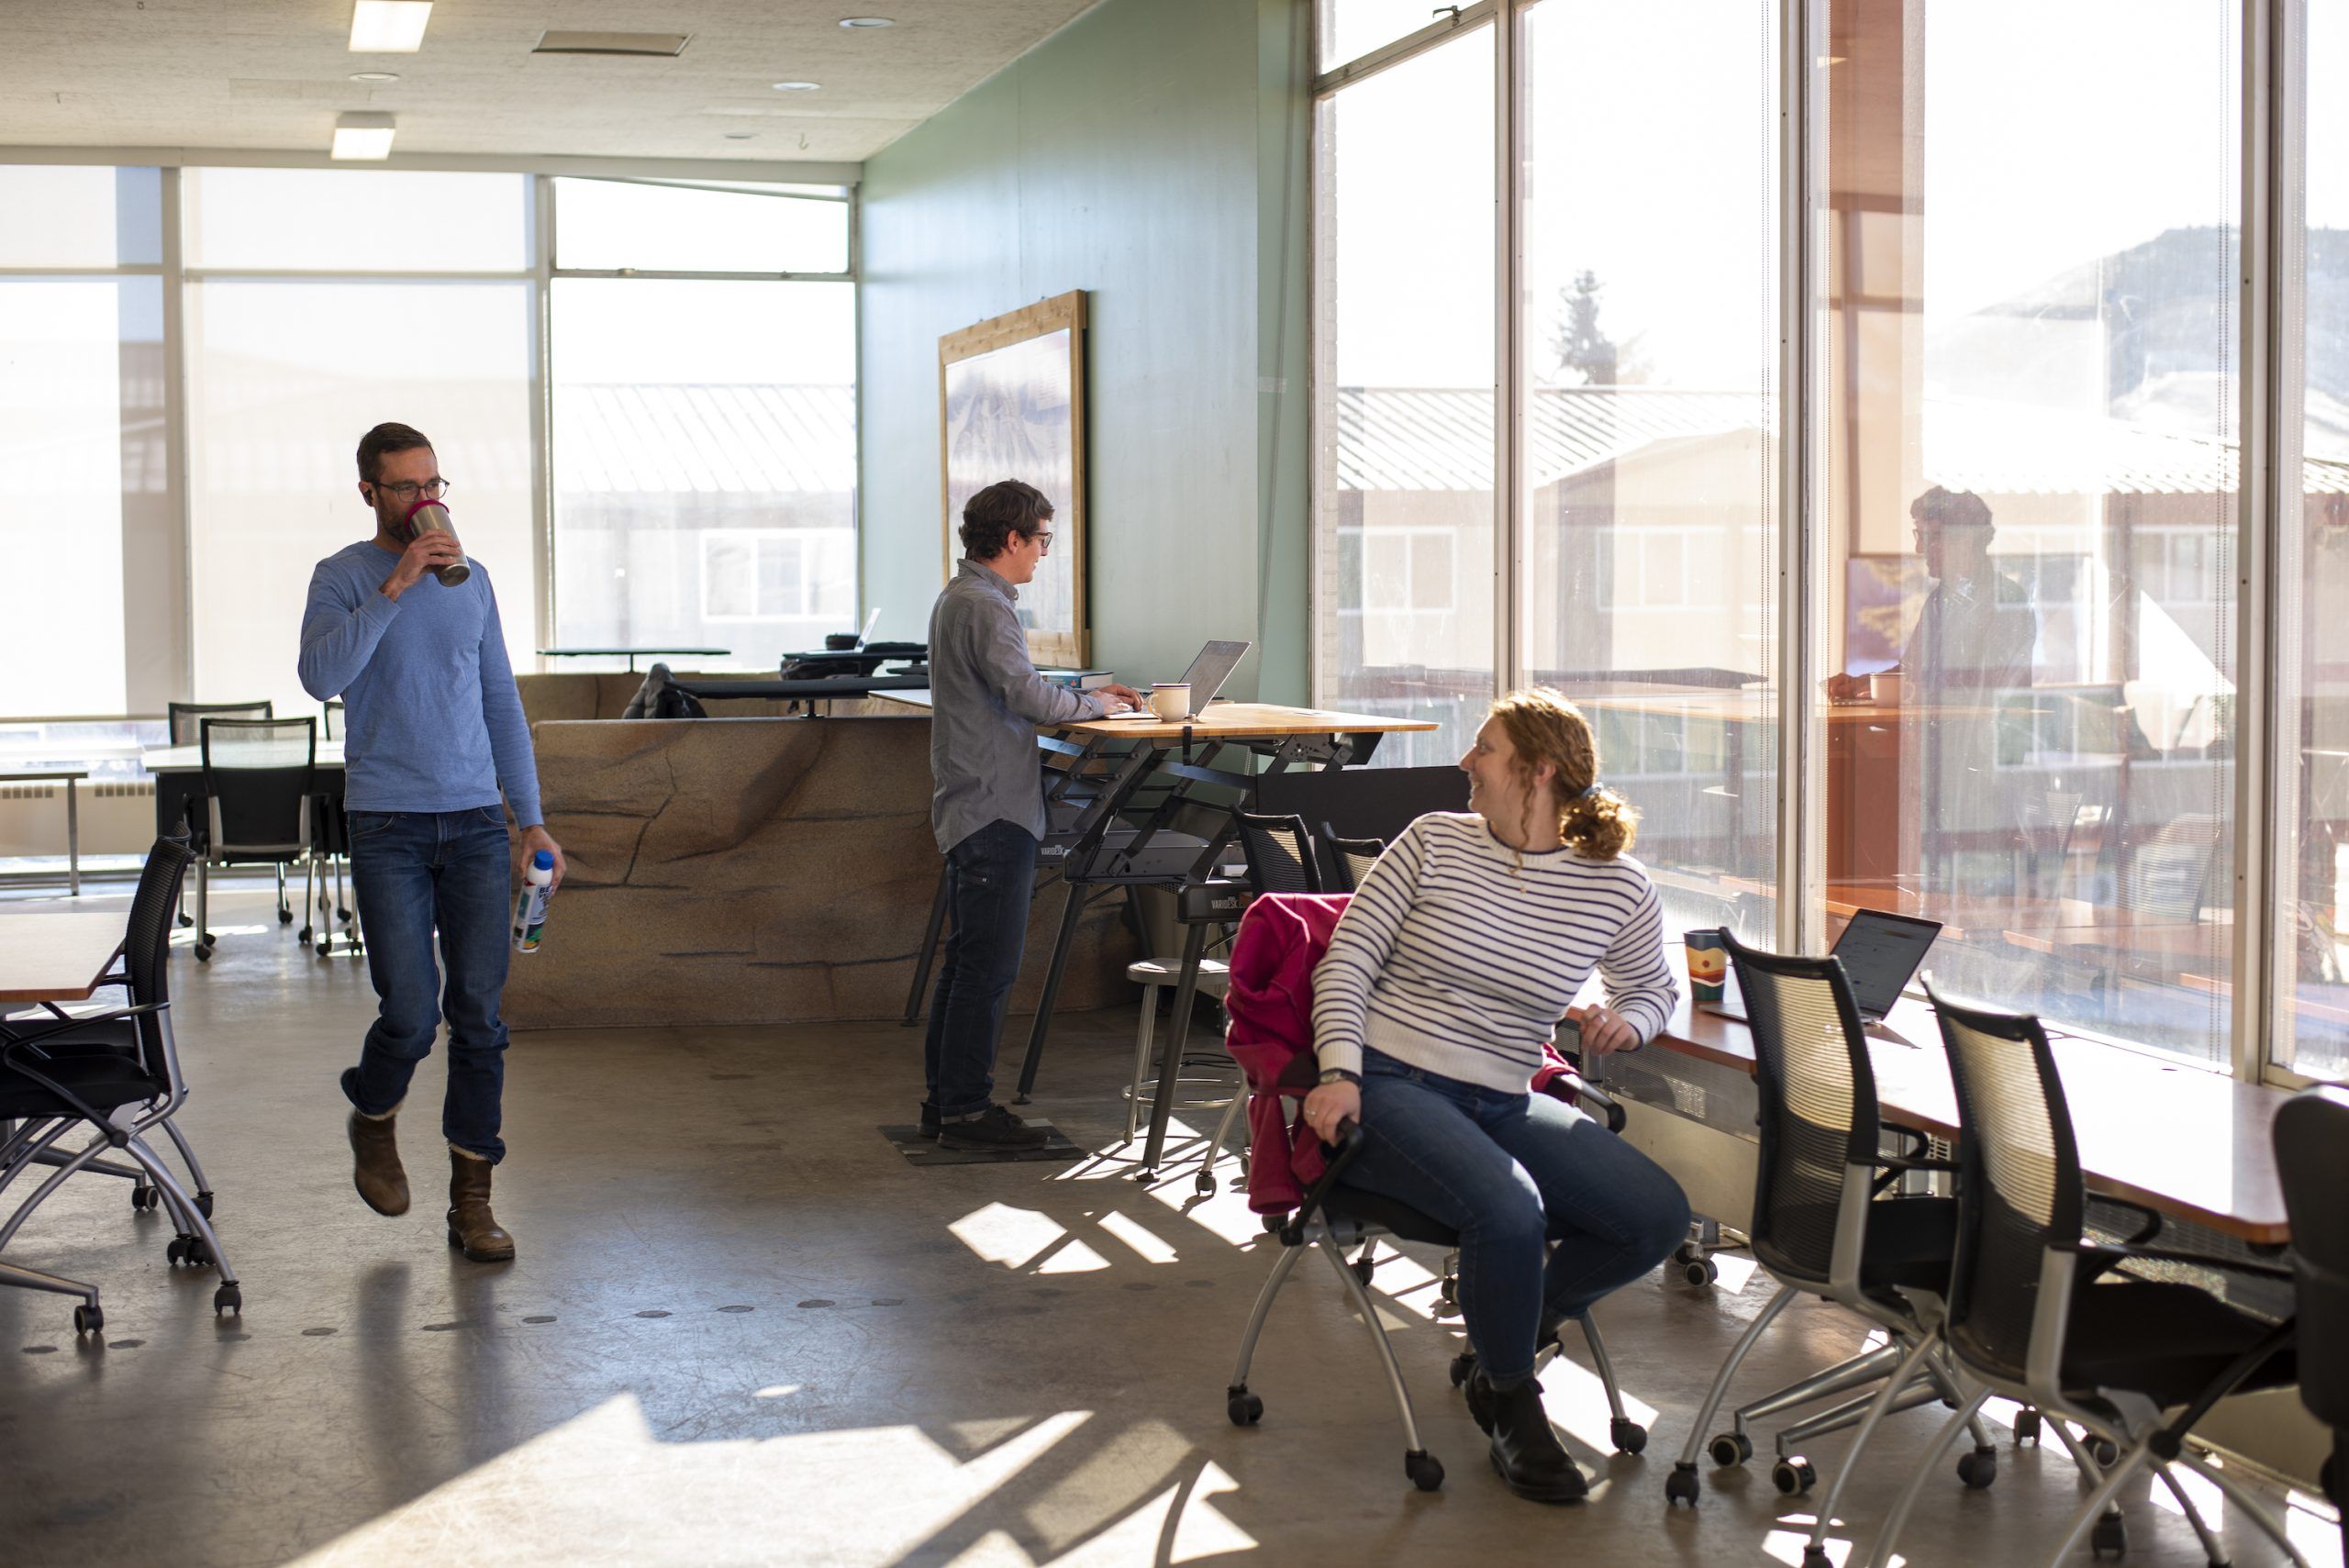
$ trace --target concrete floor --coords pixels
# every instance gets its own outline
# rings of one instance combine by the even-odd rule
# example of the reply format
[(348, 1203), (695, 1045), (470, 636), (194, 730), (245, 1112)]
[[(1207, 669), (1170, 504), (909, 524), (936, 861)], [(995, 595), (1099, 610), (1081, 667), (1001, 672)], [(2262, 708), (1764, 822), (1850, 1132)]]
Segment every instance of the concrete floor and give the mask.
[[(1645, 1458), (1611, 1456), (1596, 1378), (1571, 1362), (1547, 1374), (1550, 1409), (1600, 1484), (1584, 1507), (1543, 1509), (1504, 1493), (1444, 1373), (1456, 1332), (1432, 1317), (1428, 1258), (1379, 1271), (1428, 1444), (1451, 1471), (1440, 1494), (1417, 1495), (1401, 1474), (1399, 1430), (1362, 1329), (1324, 1267), (1298, 1273), (1275, 1314), (1251, 1382), (1268, 1405), (1261, 1428), (1235, 1430), (1222, 1409), (1232, 1350), (1273, 1246), (1236, 1195), (1197, 1201), (1187, 1169), (1148, 1189), (1116, 1155), (1130, 1009), (1063, 1019), (1037, 1109), (1104, 1157), (1084, 1164), (909, 1168), (875, 1129), (914, 1115), (919, 1037), (891, 1024), (522, 1034), (511, 1049), (497, 1210), (520, 1244), (512, 1265), (472, 1265), (443, 1244), (438, 1059), (422, 1073), (402, 1137), (418, 1202), (402, 1219), (374, 1217), (352, 1194), (336, 1080), (373, 1009), (362, 961), (312, 959), (249, 890), (217, 896), (215, 962), (174, 961), (175, 1018), (195, 1095), (183, 1116), (218, 1188), (220, 1230), (243, 1282), (244, 1316), (214, 1319), (211, 1276), (166, 1266), (164, 1221), (131, 1213), (124, 1183), (85, 1176), (31, 1221), (8, 1256), (102, 1285), (105, 1340), (75, 1341), (68, 1300), (0, 1289), (0, 1559), (12, 1563), (893, 1564), (1541, 1561), (1797, 1563), (1809, 1503), (1777, 1496), (1763, 1466), (1707, 1473), (1703, 1507), (1667, 1513), (1661, 1484), (1717, 1359), (1768, 1292), (1736, 1258), (1709, 1292), (1653, 1279), (1625, 1290), (1601, 1312), (1625, 1389), (1655, 1433)], [(2001, 1428), (2000, 1478), (1987, 1493), (1932, 1484), (1907, 1544), (1913, 1564), (2041, 1562), (2077, 1493), (2062, 1451), (2011, 1450)], [(1921, 1411), (1895, 1421), (1845, 1507), (1833, 1554), (1870, 1539), (1934, 1418)], [(1792, 1312), (1740, 1385), (1755, 1392), (1855, 1348), (1860, 1331), (1822, 1307)], [(2203, 1562), (2184, 1518), (2140, 1487), (2129, 1506), (2132, 1564)], [(2340, 1562), (2335, 1527), (2296, 1507), (2293, 1531), (2314, 1563)], [(2251, 1529), (2227, 1520), (2239, 1563), (2281, 1561)], [(128, 893), (97, 894), (72, 906), (121, 909)]]

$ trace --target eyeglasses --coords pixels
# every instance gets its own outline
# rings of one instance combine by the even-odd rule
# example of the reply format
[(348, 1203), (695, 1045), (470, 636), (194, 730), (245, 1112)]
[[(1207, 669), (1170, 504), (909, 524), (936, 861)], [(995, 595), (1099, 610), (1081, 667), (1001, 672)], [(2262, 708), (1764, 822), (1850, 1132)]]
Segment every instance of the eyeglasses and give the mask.
[(1054, 533), (1051, 530), (1041, 530), (1030, 536), (1039, 541), (1041, 549), (1049, 550), (1054, 538)]
[(420, 494), (425, 499), (437, 500), (444, 496), (451, 487), (451, 483), (444, 478), (437, 478), (424, 482), (375, 483), (376, 488), (402, 503), (413, 502)]

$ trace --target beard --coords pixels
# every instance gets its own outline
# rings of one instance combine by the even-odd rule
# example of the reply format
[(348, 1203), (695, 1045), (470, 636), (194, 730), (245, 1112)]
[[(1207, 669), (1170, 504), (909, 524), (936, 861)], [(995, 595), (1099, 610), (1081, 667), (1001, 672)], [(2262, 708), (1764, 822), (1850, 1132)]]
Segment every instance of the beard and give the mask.
[(375, 508), (378, 518), (379, 529), (384, 535), (404, 547), (414, 542), (417, 531), (414, 524), (399, 508), (379, 502)]

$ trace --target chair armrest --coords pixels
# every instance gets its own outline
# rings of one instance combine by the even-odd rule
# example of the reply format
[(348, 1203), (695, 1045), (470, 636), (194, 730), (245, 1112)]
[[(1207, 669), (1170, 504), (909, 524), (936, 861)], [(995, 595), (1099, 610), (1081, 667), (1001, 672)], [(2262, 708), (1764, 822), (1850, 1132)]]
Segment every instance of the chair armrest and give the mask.
[(1284, 1246), (1299, 1246), (1304, 1240), (1306, 1228), (1344, 1172), (1359, 1154), (1365, 1138), (1358, 1121), (1351, 1118), (1340, 1122), (1338, 1143), (1323, 1147), (1336, 1151), (1327, 1162), (1323, 1173), (1306, 1194), (1298, 1208), (1279, 1232)]
[(2126, 1247), (2139, 1246), (2150, 1241), (2161, 1232), (2165, 1218), (2160, 1213), (2143, 1205), (2092, 1192), (2088, 1196), (2091, 1203), (2099, 1207), (2120, 1209), (2139, 1216), (2143, 1222), (2138, 1229), (2124, 1239), (2120, 1245)]
[(134, 1006), (83, 1017), (68, 1017), (61, 1021), (48, 1022), (36, 1029), (25, 1029), (19, 1025), (0, 1021), (0, 1058), (11, 1058), (18, 1047), (36, 1048), (39, 1041), (95, 1024), (107, 1023), (167, 1010), (170, 1004), (166, 1002)]

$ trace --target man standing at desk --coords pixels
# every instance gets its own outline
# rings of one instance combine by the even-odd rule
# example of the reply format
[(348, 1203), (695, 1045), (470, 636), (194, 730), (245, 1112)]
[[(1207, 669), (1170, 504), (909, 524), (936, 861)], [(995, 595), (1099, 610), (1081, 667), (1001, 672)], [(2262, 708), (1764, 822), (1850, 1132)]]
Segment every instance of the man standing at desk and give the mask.
[[(315, 570), (301, 632), (300, 681), (312, 696), (346, 698), (346, 817), (359, 911), (381, 1013), (363, 1041), (359, 1063), (342, 1073), (357, 1191), (379, 1214), (403, 1215), (411, 1202), (394, 1128), (416, 1066), (430, 1051), (444, 1004), (451, 1030), (443, 1130), (451, 1153), (448, 1240), (475, 1262), (512, 1259), (516, 1246), (490, 1209), (492, 1172), (506, 1151), (501, 1139), (503, 1055), (508, 1038), (498, 1010), (507, 973), (511, 861), (500, 786), (530, 850), (551, 851), (559, 884), (564, 857), (542, 825), (534, 756), (488, 576), (448, 532), (418, 531), (409, 516), (420, 499), (438, 499), (448, 488), (428, 439), (408, 426), (383, 423), (358, 445), (359, 490), (375, 515), (375, 535), (322, 561)], [(463, 562), (471, 574), (456, 587), (441, 584), (435, 573)], [(434, 952), (435, 928), (449, 973), (444, 1000)]]
[(932, 702), (933, 830), (946, 860), (952, 923), (930, 1005), (924, 1051), (928, 1093), (921, 1108), (922, 1128), (949, 1148), (982, 1150), (1039, 1148), (1047, 1136), (991, 1099), (994, 1066), (1008, 1000), (1023, 956), (1038, 849), (1047, 826), (1036, 727), (1100, 717), (1106, 695), (1139, 706), (1140, 694), (1119, 684), (1078, 694), (1041, 677), (1030, 661), (1015, 608), (1018, 586), (1031, 582), (1052, 541), (1052, 505), (1032, 485), (1008, 479), (979, 491), (965, 506), (959, 532), (967, 553), (934, 606), (928, 630)]

